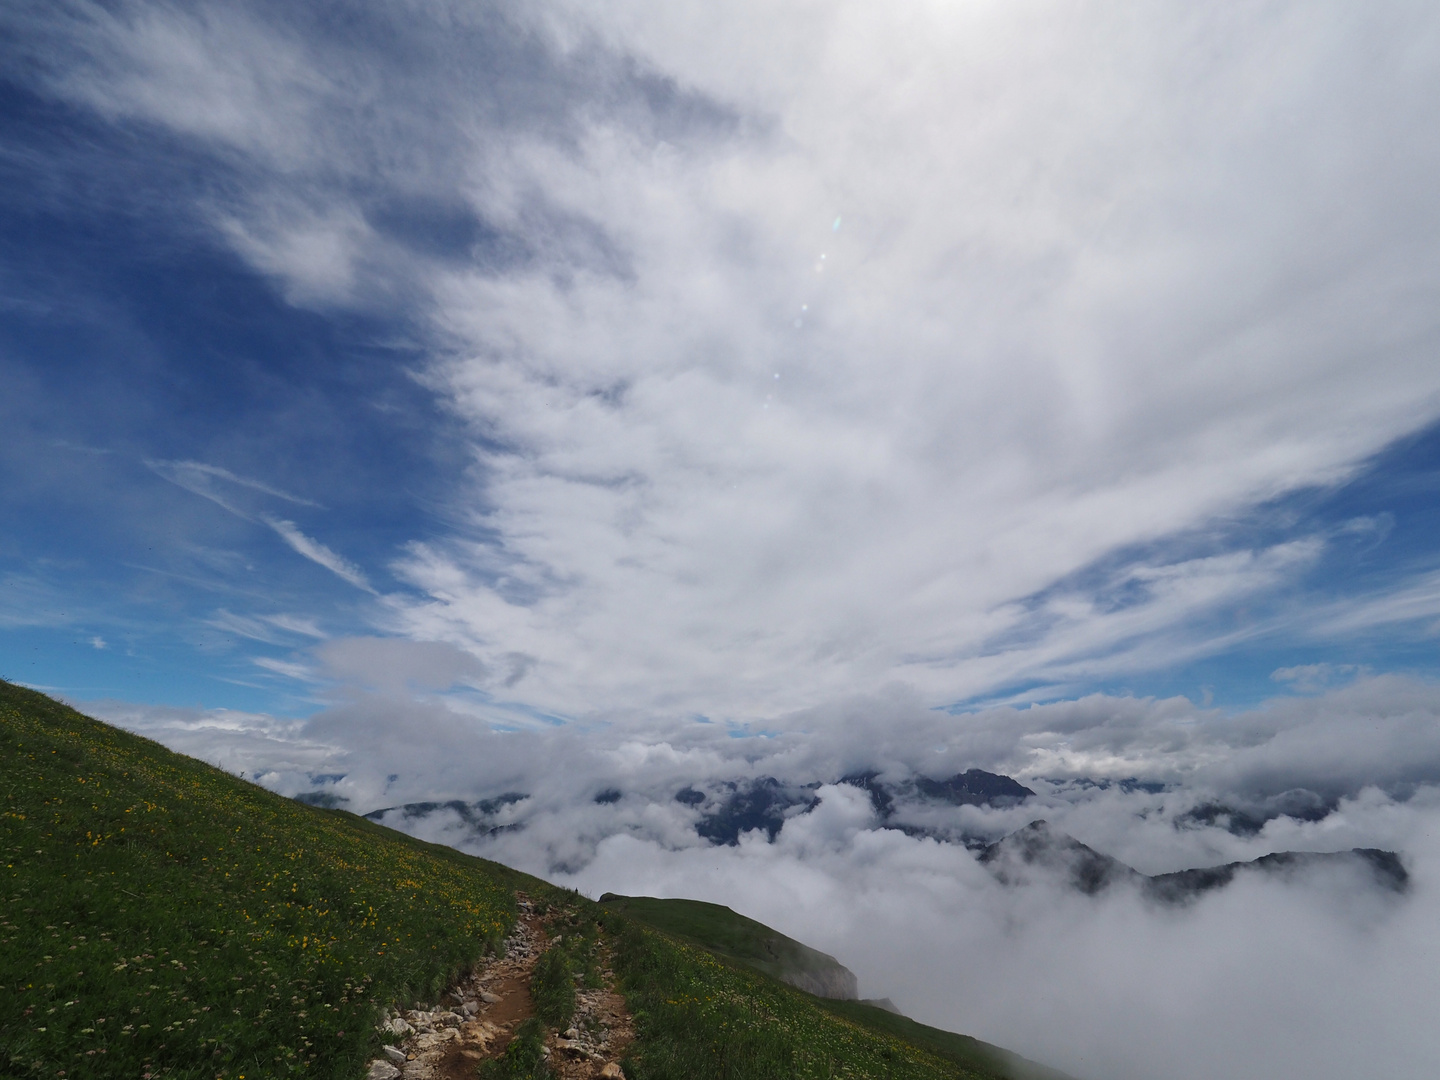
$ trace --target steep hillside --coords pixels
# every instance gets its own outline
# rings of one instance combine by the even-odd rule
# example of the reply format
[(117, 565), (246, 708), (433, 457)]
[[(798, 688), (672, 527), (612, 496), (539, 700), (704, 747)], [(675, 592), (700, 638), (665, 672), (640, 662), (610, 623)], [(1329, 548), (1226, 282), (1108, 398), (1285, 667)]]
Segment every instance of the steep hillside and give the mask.
[(829, 1011), (879, 1032), (883, 1032), (925, 1049), (964, 1068), (1016, 1080), (1073, 1080), (1068, 1075), (1024, 1058), (1004, 1049), (974, 1038), (919, 1023), (895, 1012), (865, 1001), (826, 1001), (821, 1004)]
[[(992, 1078), (1025, 1076), (998, 1057), (954, 1052), (978, 1044), (849, 1002), (825, 1002), (727, 959), (763, 942), (790, 942), (794, 956), (824, 957), (755, 923), (721, 935), (714, 952), (700, 946), (718, 925), (682, 938), (499, 865), (412, 839), (349, 814), (291, 801), (91, 719), (37, 693), (0, 681), (0, 851), (5, 858), (0, 900), (0, 1076), (28, 1077), (239, 1080), (286, 1075), (356, 1080), (365, 1075), (443, 1076), (412, 1055), (421, 1042), (449, 1039), (466, 1022), (484, 1029), (455, 1061), (488, 1080), (600, 1074), (599, 1064), (584, 1056), (587, 1034), (563, 1028), (601, 996), (634, 1017), (623, 1068), (629, 1080), (772, 1080), (777, 1077)], [(534, 973), (499, 996), (483, 988), (521, 970)], [(529, 959), (489, 960), (506, 938)]]
[[(649, 926), (815, 994), (824, 999), (817, 1002), (826, 1011), (881, 1034), (896, 1038), (959, 1066), (965, 1075), (1005, 1077), (1014, 1080), (1070, 1080), (1064, 1075), (980, 1040), (927, 1026), (871, 1003), (855, 1000), (855, 976), (835, 960), (724, 906), (692, 900), (604, 895), (599, 903), (608, 911), (622, 913)], [(819, 993), (804, 984), (811, 981), (838, 988), (843, 985), (849, 993)]]
[(695, 900), (621, 896), (608, 893), (600, 898), (601, 905), (745, 964), (787, 984), (824, 998), (853, 999), (859, 997), (855, 975), (835, 959), (723, 906)]
[(350, 815), (303, 806), (75, 712), (36, 693), (0, 682), (0, 840), (6, 860), (0, 923), (0, 1068), (13, 1075), (226, 1077), (248, 1075), (359, 1077), (376, 1049), (376, 1006), (433, 996), (499, 942), (515, 920), (514, 886), (546, 887), (513, 871), (368, 824)]

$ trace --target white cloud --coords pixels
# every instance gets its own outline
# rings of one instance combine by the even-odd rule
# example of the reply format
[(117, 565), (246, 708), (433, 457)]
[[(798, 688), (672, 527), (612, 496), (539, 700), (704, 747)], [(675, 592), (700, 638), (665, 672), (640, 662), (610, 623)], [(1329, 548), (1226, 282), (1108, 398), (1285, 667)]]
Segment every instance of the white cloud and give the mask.
[(424, 642), (393, 638), (348, 638), (329, 641), (317, 648), (316, 653), (330, 676), (347, 684), (381, 689), (390, 694), (402, 694), (408, 689), (423, 691), (445, 691), (462, 684), (474, 684), (484, 678), (487, 669), (478, 659), (452, 646), (438, 642)]
[(259, 616), (262, 621), (287, 632), (305, 637), (323, 640), (328, 636), (326, 632), (320, 628), (314, 618), (289, 614)]
[(252, 658), (252, 663), (267, 671), (289, 678), (312, 683), (316, 677), (314, 669), (302, 663), (289, 662), (271, 657), (261, 656)]
[(1433, 572), (1419, 575), (1399, 585), (1376, 593), (1360, 602), (1338, 603), (1322, 611), (1315, 630), (1319, 634), (1339, 634), (1370, 630), (1407, 622), (1432, 621), (1440, 614), (1440, 573)]
[[(1045, 21), (1004, 9), (934, 9), (904, 27), (849, 6), (822, 19), (765, 8), (769, 49), (712, 62), (725, 33), (697, 13), (599, 28), (682, 82), (773, 123), (766, 134), (683, 148), (657, 147), (602, 119), (572, 148), (519, 138), (510, 156), (488, 156), (476, 205), (492, 221), (516, 220), (530, 191), (605, 229), (626, 259), (623, 278), (583, 268), (557, 281), (548, 262), (519, 274), (437, 272), (438, 313), (457, 353), (436, 377), (461, 412), (500, 444), (475, 495), (497, 548), (430, 544), (402, 568), (435, 602), (408, 611), (410, 632), (538, 656), (526, 693), (568, 709), (588, 702), (682, 704), (704, 710), (772, 710), (900, 676), (940, 701), (1051, 673), (1059, 657), (1095, 655), (1289, 579), (1318, 556), (1321, 540), (1154, 570), (1143, 605), (1109, 613), (1079, 598), (1033, 640), (987, 648), (1017, 624), (1014, 603), (1120, 545), (1155, 539), (1298, 483), (1329, 481), (1400, 430), (1433, 415), (1440, 384), (1418, 350), (1427, 317), (1397, 302), (1392, 283), (1434, 270), (1408, 233), (1437, 224), (1430, 202), (1387, 220), (1381, 195), (1430, 161), (1432, 137), (1392, 170), (1366, 164), (1386, 107), (1419, 89), (1357, 62), (1343, 35), (1382, 33), (1335, 14), (1250, 24), (1226, 19)], [(1154, 664), (1155, 652), (1128, 650), (1111, 669)], [(1388, 373), (1380, 379), (1349, 359), (1359, 349)], [(1292, 125), (1297, 103), (1316, 123)]]
[(1270, 674), (1271, 679), (1277, 682), (1288, 683), (1298, 692), (1314, 692), (1324, 688), (1336, 678), (1351, 675), (1360, 669), (1355, 665), (1342, 664), (1319, 663), (1278, 668)]
[(356, 587), (378, 596), (360, 568), (318, 541), (306, 535), (292, 522), (261, 514), (261, 518), (297, 553), (325, 568)]

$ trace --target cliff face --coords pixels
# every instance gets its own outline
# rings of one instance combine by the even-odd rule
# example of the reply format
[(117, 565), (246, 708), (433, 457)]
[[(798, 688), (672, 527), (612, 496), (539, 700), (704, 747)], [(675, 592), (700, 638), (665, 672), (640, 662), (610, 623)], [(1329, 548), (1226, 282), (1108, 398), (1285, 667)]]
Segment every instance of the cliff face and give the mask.
[(858, 1000), (858, 983), (855, 975), (837, 961), (825, 955), (831, 964), (828, 968), (781, 972), (779, 978), (790, 985), (820, 997), (842, 1000)]

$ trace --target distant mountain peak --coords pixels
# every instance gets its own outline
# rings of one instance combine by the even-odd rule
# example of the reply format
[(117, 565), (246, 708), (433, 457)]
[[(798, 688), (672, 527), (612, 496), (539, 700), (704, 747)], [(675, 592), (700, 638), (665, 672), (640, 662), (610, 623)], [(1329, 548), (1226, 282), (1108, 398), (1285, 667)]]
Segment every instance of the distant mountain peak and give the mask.
[(916, 789), (926, 797), (945, 800), (960, 805), (987, 805), (996, 806), (1015, 805), (1037, 793), (1008, 776), (992, 773), (976, 768), (972, 768), (942, 781), (919, 777), (916, 782)]
[(1103, 855), (1065, 833), (1051, 827), (1045, 819), (1038, 819), (983, 849), (978, 858), (981, 863), (989, 867), (999, 880), (1007, 884), (1021, 884), (1029, 880), (1031, 868), (1067, 875), (1071, 886), (1088, 895), (1094, 895), (1118, 881), (1139, 879), (1143, 875), (1110, 856)]

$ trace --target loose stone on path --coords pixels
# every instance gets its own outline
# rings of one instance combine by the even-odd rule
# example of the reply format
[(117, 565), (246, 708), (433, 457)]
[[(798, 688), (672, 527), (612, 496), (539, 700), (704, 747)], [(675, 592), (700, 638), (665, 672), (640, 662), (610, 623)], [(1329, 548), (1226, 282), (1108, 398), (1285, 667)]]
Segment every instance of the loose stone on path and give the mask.
[[(485, 959), (475, 972), (445, 996), (456, 1006), (404, 1011), (400, 1016), (386, 1016), (378, 1029), (393, 1044), (384, 1048), (385, 1057), (371, 1061), (365, 1080), (470, 1080), (479, 1061), (501, 1054), (519, 1023), (533, 1013), (528, 983), (535, 963), (548, 941), (543, 921), (534, 915), (528, 900), (520, 899), (521, 917), (504, 945), (502, 956)], [(616, 1060), (632, 1037), (632, 1024), (622, 998), (610, 989), (578, 990), (574, 1025), (561, 1036), (551, 1033), (544, 1052), (560, 1080), (625, 1080)], [(614, 977), (607, 969), (606, 983)]]

